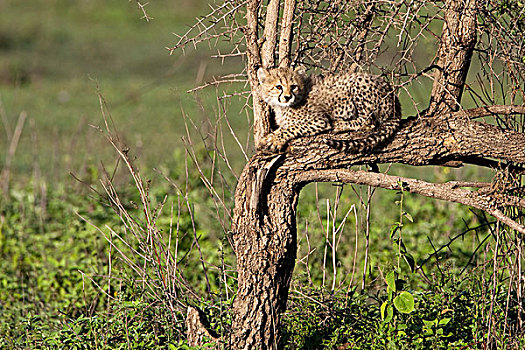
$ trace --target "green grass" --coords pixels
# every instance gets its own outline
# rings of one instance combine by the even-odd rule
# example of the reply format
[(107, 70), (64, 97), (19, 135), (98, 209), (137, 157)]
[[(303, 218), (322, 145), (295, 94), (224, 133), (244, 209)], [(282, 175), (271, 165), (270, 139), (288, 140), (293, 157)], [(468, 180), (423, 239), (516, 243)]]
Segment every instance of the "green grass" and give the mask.
[[(11, 191), (8, 203), (3, 205), (0, 213), (0, 316), (4, 321), (0, 328), (1, 348), (53, 348), (60, 344), (78, 348), (125, 349), (155, 349), (161, 347), (183, 347), (184, 326), (181, 313), (174, 321), (167, 308), (132, 278), (137, 278), (114, 250), (111, 256), (113, 279), (108, 281), (109, 248), (100, 232), (80, 218), (79, 214), (106, 232), (106, 224), (121, 234), (125, 231), (115, 213), (85, 190), (49, 190), (43, 207), (41, 194), (31, 187)], [(357, 349), (438, 348), (460, 349), (464, 346), (479, 344), (484, 336), (483, 314), (490, 309), (490, 296), (483, 289), (483, 265), (462, 276), (457, 273), (465, 264), (475, 245), (454, 244), (451, 250), (437, 256), (424, 267), (430, 282), (426, 283), (404, 263), (397, 270), (396, 263), (399, 254), (394, 243), (382, 229), (389, 222), (389, 217), (372, 221), (371, 268), (368, 280), (368, 293), (360, 293), (355, 286), (360, 284), (363, 244), (362, 234), (359, 243), (358, 266), (354, 282), (350, 283), (354, 245), (352, 223), (344, 232), (337, 254), (338, 287), (331, 291), (331, 263), (327, 265), (328, 280), (323, 285), (321, 252), (325, 243), (313, 220), (310, 225), (310, 243), (317, 249), (310, 261), (311, 276), (298, 264), (290, 294), (289, 310), (284, 317), (283, 336), (289, 349), (309, 349), (347, 345)], [(226, 312), (231, 301), (225, 298), (222, 263), (232, 267), (234, 257), (221, 234), (217, 223), (211, 224), (204, 215), (196, 224), (201, 248), (205, 255), (212, 289), (208, 301), (202, 300), (201, 306), (213, 316), (214, 326), (219, 331), (228, 327), (229, 318)], [(418, 197), (408, 196), (404, 200), (404, 208), (413, 215), (414, 224), (406, 223), (403, 235), (408, 252), (420, 263), (432, 252), (426, 240), (431, 239), (437, 248), (449, 240), (443, 233), (447, 224), (451, 234), (463, 229), (460, 223), (446, 223), (451, 208), (433, 208)], [(197, 252), (193, 249), (192, 224), (188, 212), (182, 209), (182, 215), (177, 220), (180, 234), (179, 253), (189, 252), (180, 269), (194, 288), (205, 296), (207, 290)], [(389, 322), (381, 320), (379, 307), (387, 299), (384, 274), (395, 269), (404, 280), (405, 288), (415, 297), (415, 310), (409, 314), (395, 313)], [(206, 214), (204, 209), (212, 204), (197, 200), (205, 197), (206, 189), (198, 181), (189, 184), (188, 197), (193, 200), (196, 212)], [(154, 182), (149, 196), (155, 207), (167, 192), (169, 204), (178, 198), (165, 184)], [(498, 287), (494, 317), (504, 319), (507, 290), (504, 284)], [(124, 203), (138, 203), (137, 197), (125, 183), (119, 193)], [(156, 223), (161, 232), (169, 232), (171, 214), (166, 209)], [(308, 198), (301, 198), (299, 212), (307, 212)], [(428, 227), (426, 215), (433, 215), (436, 228)], [(466, 234), (462, 241), (476, 241), (476, 233)], [(520, 340), (503, 336), (500, 341), (515, 344)], [(140, 217), (141, 209), (128, 206), (132, 215)], [(464, 208), (456, 208), (456, 214), (469, 218)], [(355, 199), (345, 196), (341, 200), (343, 207)], [(517, 310), (518, 305), (510, 305), (510, 316)], [(399, 200), (400, 194), (394, 194), (390, 199)], [(305, 239), (302, 235), (300, 247), (304, 248)], [(470, 215), (470, 225), (476, 224)], [(112, 299), (104, 293), (110, 290)]]

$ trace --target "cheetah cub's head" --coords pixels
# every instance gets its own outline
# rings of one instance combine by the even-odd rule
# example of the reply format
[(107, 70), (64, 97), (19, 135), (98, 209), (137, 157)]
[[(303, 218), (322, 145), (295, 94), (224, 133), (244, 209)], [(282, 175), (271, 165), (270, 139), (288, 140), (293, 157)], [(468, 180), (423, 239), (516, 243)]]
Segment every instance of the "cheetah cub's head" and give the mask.
[(305, 96), (306, 92), (306, 81), (307, 79), (303, 69), (298, 69), (294, 70), (290, 68), (277, 68), (269, 69), (259, 68), (257, 74), (260, 85), (260, 93), (265, 102), (271, 106), (288, 107), (295, 105), (300, 104)]

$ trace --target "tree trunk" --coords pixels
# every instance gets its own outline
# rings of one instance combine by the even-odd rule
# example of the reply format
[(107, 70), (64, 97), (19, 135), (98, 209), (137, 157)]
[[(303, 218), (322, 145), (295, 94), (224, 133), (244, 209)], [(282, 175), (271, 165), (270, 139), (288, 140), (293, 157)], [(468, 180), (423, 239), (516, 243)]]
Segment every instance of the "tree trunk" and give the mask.
[(285, 311), (289, 287), (296, 257), (296, 233), (295, 212), (299, 191), (293, 179), (285, 176), (275, 177), (275, 173), (263, 179), (261, 191), (254, 186), (258, 183), (265, 168), (271, 161), (257, 160), (248, 164), (244, 170), (237, 187), (234, 214), (234, 221), (232, 226), (234, 247), (237, 258), (238, 282), (238, 293), (233, 305), (233, 313), (235, 317), (233, 321), (230, 345), (232, 349), (277, 349), (280, 314)]
[[(485, 165), (477, 156), (492, 157), (503, 160), (525, 163), (525, 134), (502, 129), (498, 127), (470, 120), (467, 112), (457, 112), (430, 118), (416, 118), (405, 121), (391, 143), (369, 154), (348, 154), (329, 147), (324, 142), (325, 138), (354, 139), (360, 134), (322, 135), (293, 141), (284, 155), (255, 154), (244, 169), (236, 189), (232, 239), (237, 259), (238, 283), (238, 293), (233, 305), (233, 321), (230, 342), (231, 349), (276, 349), (279, 340), (280, 314), (285, 311), (288, 293), (296, 256), (296, 205), (300, 189), (306, 184), (312, 182), (348, 182), (399, 190), (399, 182), (404, 182), (403, 190), (434, 198), (465, 204), (485, 211), (517, 230), (525, 234), (525, 228), (504, 215), (500, 208), (511, 205), (525, 207), (525, 200), (500, 193), (467, 190), (461, 187), (483, 187), (491, 184), (435, 184), (393, 176), (349, 170), (352, 165), (396, 162), (413, 165), (452, 164), (456, 166), (468, 162)], [(509, 110), (523, 109), (515, 106)], [(475, 110), (477, 116), (481, 111)]]

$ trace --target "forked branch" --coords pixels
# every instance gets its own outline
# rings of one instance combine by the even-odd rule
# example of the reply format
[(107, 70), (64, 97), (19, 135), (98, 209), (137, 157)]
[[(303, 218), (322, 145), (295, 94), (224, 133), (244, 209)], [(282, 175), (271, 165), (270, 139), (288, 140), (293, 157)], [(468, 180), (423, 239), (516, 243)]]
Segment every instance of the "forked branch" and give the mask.
[(470, 160), (472, 156), (496, 158), (500, 160), (525, 163), (525, 134), (502, 129), (497, 126), (471, 120), (466, 114), (448, 113), (427, 118), (415, 118), (405, 121), (395, 137), (382, 147), (368, 154), (349, 154), (327, 146), (326, 138), (353, 139), (367, 135), (346, 133), (338, 135), (327, 134), (294, 140), (284, 154), (276, 155), (259, 153), (252, 157), (240, 177), (235, 196), (236, 200), (232, 225), (234, 247), (237, 257), (239, 277), (238, 295), (233, 305), (233, 319), (231, 344), (234, 348), (245, 349), (255, 345), (264, 344), (263, 348), (276, 348), (275, 342), (279, 333), (273, 329), (279, 325), (279, 313), (284, 312), (291, 275), (295, 261), (296, 242), (295, 210), (300, 189), (309, 182), (331, 181), (360, 184), (415, 193), (425, 196), (464, 204), (485, 211), (518, 232), (525, 234), (525, 228), (503, 213), (502, 208), (509, 206), (525, 208), (525, 201), (498, 188), (481, 184), (482, 189), (475, 191), (464, 188), (477, 185), (473, 183), (456, 183), (434, 184), (418, 180), (390, 175), (348, 170), (350, 166), (359, 164), (400, 163), (414, 165), (431, 165)]

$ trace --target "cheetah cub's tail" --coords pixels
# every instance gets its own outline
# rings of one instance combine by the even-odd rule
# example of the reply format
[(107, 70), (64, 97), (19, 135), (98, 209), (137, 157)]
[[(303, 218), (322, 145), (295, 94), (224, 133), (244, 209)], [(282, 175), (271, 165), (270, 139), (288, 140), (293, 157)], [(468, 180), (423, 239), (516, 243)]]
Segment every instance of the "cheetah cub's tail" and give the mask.
[(396, 133), (399, 128), (401, 120), (401, 108), (399, 102), (396, 97), (394, 115), (390, 118), (384, 121), (379, 125), (368, 135), (362, 139), (350, 140), (327, 140), (326, 142), (330, 147), (338, 149), (345, 152), (357, 153), (360, 152), (370, 151), (390, 138)]
[(327, 143), (330, 147), (338, 149), (345, 152), (350, 152), (355, 153), (369, 151), (373, 149), (377, 146), (393, 136), (399, 127), (400, 119), (392, 119), (384, 123), (379, 127), (380, 129), (373, 133), (362, 139), (352, 140), (327, 140)]

